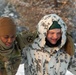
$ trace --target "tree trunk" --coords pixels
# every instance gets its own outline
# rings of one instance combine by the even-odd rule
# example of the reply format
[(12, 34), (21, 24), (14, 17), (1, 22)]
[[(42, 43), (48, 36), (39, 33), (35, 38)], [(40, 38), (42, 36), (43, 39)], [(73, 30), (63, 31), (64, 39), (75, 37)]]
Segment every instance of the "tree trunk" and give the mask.
[(54, 0), (55, 7), (58, 7), (58, 3), (57, 0)]

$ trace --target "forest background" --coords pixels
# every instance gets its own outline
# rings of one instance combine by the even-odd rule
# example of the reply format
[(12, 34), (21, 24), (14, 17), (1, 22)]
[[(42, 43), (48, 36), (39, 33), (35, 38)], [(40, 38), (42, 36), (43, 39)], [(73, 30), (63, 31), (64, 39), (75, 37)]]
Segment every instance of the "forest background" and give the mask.
[[(36, 31), (36, 27), (38, 23), (43, 16), (47, 14), (56, 14), (60, 16), (64, 21), (68, 27), (68, 32), (71, 33), (75, 44), (75, 50), (76, 48), (76, 0), (0, 0), (0, 16), (8, 16), (13, 18), (18, 26), (26, 27), (24, 28), (27, 30), (31, 30), (29, 31), (34, 32)], [(74, 58), (75, 58), (73, 62), (74, 62), (73, 64), (75, 67), (76, 63), (76, 50), (75, 53)]]
[(60, 16), (65, 22), (68, 27), (68, 32), (71, 33), (75, 43), (76, 43), (76, 0), (0, 0), (0, 16), (9, 16), (13, 18), (14, 18), (15, 21), (18, 26), (23, 26), (27, 29), (25, 30), (29, 30), (33, 32), (36, 31), (36, 27), (38, 23), (43, 16), (47, 14), (56, 14)]
[[(20, 31), (21, 31), (21, 28), (23, 31), (23, 27), (26, 31), (29, 30), (32, 32), (35, 32), (36, 31), (36, 27), (38, 23), (43, 16), (47, 14), (56, 14), (60, 16), (64, 21), (68, 27), (68, 32), (71, 33), (75, 44), (75, 50), (76, 48), (76, 0), (0, 0), (0, 16), (8, 16), (13, 18), (18, 26)], [(75, 57), (73, 65), (75, 66), (76, 62), (76, 50), (75, 53), (74, 57)]]

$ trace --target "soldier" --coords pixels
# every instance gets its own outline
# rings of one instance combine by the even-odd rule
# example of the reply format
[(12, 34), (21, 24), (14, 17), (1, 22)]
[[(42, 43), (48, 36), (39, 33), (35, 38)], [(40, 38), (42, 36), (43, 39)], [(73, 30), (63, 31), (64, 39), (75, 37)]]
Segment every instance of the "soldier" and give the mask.
[(16, 34), (17, 31), (15, 30), (17, 29), (15, 24), (12, 18), (6, 17), (0, 17), (0, 75), (15, 75), (16, 72), (19, 64), (20, 64), (21, 58), (21, 51), (24, 47), (32, 42), (34, 37), (33, 34), (34, 33), (30, 33), (26, 31), (27, 32), (23, 32), (19, 34), (18, 33)]
[(28, 46), (27, 48), (24, 48), (22, 55), (24, 61), (25, 59), (24, 65), (25, 75), (65, 75), (66, 71), (67, 71), (68, 65), (70, 61), (71, 56), (75, 53), (73, 52), (74, 48), (74, 44), (72, 40), (71, 35), (70, 37), (67, 33), (67, 27), (63, 20), (57, 15), (55, 14), (51, 14), (44, 16), (40, 21), (38, 24), (38, 29), (37, 27), (38, 33), (38, 38), (35, 39), (33, 44)]

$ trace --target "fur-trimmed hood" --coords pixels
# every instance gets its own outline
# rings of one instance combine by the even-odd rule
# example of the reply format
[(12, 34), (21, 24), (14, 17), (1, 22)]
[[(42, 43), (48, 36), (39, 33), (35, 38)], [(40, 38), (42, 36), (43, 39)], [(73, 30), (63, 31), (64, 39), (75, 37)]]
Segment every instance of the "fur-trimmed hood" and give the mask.
[[(35, 40), (35, 44), (34, 44), (35, 46), (32, 47), (34, 47), (37, 48), (37, 44), (39, 47), (38, 48), (40, 47), (40, 48), (45, 46), (46, 41), (45, 41), (46, 35), (47, 34), (47, 31), (51, 25), (52, 25), (53, 21), (57, 21), (60, 26), (61, 26), (61, 30), (62, 30), (62, 39), (61, 39), (61, 44), (60, 47), (58, 48), (59, 51), (59, 48), (61, 48), (65, 43), (66, 42), (66, 31), (67, 31), (67, 27), (66, 24), (64, 22), (58, 15), (55, 14), (50, 14), (43, 17), (39, 22), (37, 26), (37, 28), (38, 30), (37, 30), (38, 31), (38, 35), (39, 37)], [(35, 44), (36, 44), (36, 45)]]
[[(61, 18), (55, 14), (49, 14), (51, 15), (47, 15), (42, 18), (38, 24), (37, 29), (38, 27), (38, 38), (35, 39), (33, 44), (31, 45), (28, 46), (30, 47), (26, 47), (23, 51), (22, 55), (23, 59), (24, 62), (25, 60), (25, 64), (24, 66), (25, 70), (25, 74), (28, 75), (63, 75), (63, 74), (65, 75), (66, 69), (67, 71), (68, 64), (70, 60), (70, 55), (66, 53), (63, 49), (59, 49), (63, 47), (66, 42), (66, 32), (67, 28), (65, 24)], [(62, 34), (61, 45), (57, 47), (48, 47), (46, 44), (45, 38), (46, 38), (47, 31), (51, 25), (52, 25), (53, 21), (57, 21), (60, 26), (61, 26)]]

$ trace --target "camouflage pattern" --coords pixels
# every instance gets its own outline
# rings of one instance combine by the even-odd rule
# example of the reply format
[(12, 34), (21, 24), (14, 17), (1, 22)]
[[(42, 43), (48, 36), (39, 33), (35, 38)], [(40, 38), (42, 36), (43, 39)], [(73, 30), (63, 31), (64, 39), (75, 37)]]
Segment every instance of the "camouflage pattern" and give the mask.
[[(30, 44), (32, 43), (30, 42), (34, 42), (33, 41), (35, 37), (36, 36), (32, 36), (35, 35), (33, 33), (28, 31), (29, 32), (24, 32), (26, 31), (22, 32), (18, 34), (17, 35), (16, 39), (14, 43), (14, 47), (11, 53), (6, 55), (4, 54), (0, 54), (0, 70), (2, 73), (2, 75), (15, 75), (17, 71), (19, 65), (21, 61), (21, 53), (24, 47)], [(0, 48), (1, 50), (1, 46)], [(32, 38), (29, 38), (30, 37)], [(28, 39), (28, 40), (27, 41), (27, 39)], [(6, 49), (5, 50), (6, 52)], [(7, 51), (7, 53), (8, 53), (8, 52)]]
[(71, 60), (69, 64), (68, 70), (71, 72), (75, 75), (76, 75), (76, 44), (75, 47), (75, 52), (73, 56), (72, 55)]
[(69, 64), (68, 70), (74, 74), (75, 75), (76, 75), (76, 36), (75, 38), (76, 34), (76, 29), (71, 32), (71, 33), (74, 41), (75, 51), (74, 55), (73, 55)]
[[(38, 38), (35, 39), (32, 45), (29, 45), (27, 48), (25, 47), (22, 54), (22, 57), (25, 64), (24, 66), (25, 68), (25, 75), (65, 75), (65, 74), (67, 70), (68, 65), (70, 61), (71, 56), (64, 50), (63, 46), (65, 45), (66, 41), (66, 34), (67, 28), (64, 22), (58, 15), (54, 14), (50, 14), (45, 16), (40, 20), (40, 23), (39, 21), (37, 29), (38, 31)], [(53, 21), (57, 21), (61, 26), (62, 34), (61, 44), (57, 47), (52, 47), (52, 48), (47, 46), (45, 43), (46, 43), (45, 39), (46, 37), (47, 31), (51, 25), (52, 25)]]
[(6, 55), (2, 54), (4, 53), (0, 54), (0, 71), (2, 71), (2, 75), (15, 75), (17, 69), (19, 64), (20, 64), (21, 58), (21, 54), (20, 50), (15, 42), (14, 47), (13, 51), (9, 54)]

